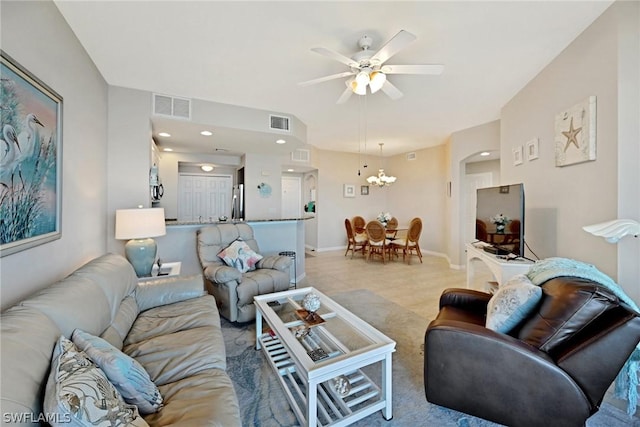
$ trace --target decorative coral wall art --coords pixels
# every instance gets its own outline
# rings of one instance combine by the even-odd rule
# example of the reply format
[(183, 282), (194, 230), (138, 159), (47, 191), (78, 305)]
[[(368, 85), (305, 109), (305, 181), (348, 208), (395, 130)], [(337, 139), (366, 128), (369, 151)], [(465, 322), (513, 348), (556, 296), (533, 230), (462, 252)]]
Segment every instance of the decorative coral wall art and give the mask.
[(596, 96), (589, 96), (587, 99), (556, 115), (555, 122), (555, 142), (556, 166), (560, 167), (590, 161), (596, 160)]

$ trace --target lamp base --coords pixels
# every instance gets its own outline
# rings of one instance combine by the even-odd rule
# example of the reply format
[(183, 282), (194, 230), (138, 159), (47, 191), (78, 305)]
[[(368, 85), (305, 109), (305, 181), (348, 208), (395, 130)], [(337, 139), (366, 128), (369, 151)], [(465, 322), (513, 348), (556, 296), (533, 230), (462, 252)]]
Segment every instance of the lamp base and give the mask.
[(144, 239), (133, 239), (128, 241), (125, 246), (125, 254), (127, 259), (132, 265), (138, 277), (147, 277), (151, 276), (152, 268), (156, 258), (157, 248), (156, 242), (150, 238)]

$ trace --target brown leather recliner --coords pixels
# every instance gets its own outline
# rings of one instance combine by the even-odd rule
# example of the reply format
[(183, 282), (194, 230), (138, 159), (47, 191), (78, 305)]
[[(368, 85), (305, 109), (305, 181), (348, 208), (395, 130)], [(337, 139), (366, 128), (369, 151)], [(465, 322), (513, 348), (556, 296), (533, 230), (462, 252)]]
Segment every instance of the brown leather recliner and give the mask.
[(508, 335), (485, 328), (487, 304), (492, 294), (466, 289), (448, 289), (441, 294), (439, 315), (429, 325), (425, 334), (424, 372), (425, 395), (429, 402), (512, 427), (525, 426), (583, 426), (587, 418), (597, 411), (607, 390), (640, 340), (640, 316), (605, 288), (592, 281), (571, 277), (558, 277), (542, 284), (542, 299), (535, 310)]

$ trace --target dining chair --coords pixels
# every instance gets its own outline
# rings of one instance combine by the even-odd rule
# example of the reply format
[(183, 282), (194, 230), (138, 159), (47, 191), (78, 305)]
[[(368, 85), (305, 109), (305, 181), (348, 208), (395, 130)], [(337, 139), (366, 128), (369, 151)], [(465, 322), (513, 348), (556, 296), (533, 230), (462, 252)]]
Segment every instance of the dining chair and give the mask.
[(347, 235), (348, 243), (347, 249), (344, 256), (348, 256), (347, 255), (350, 249), (352, 253), (351, 256), (352, 259), (355, 252), (361, 250), (363, 255), (366, 256), (366, 248), (368, 244), (368, 240), (366, 235), (356, 235), (350, 220), (347, 218), (345, 218), (345, 227)]
[(398, 221), (396, 217), (392, 217), (387, 223), (385, 232), (386, 234), (387, 239), (394, 240), (397, 236)]
[(422, 256), (419, 244), (419, 240), (422, 229), (422, 222), (420, 218), (415, 218), (411, 220), (406, 237), (397, 239), (390, 241), (391, 250), (397, 250), (402, 249), (403, 253), (403, 262), (406, 258), (410, 265), (412, 251), (415, 251), (422, 264)]
[(367, 223), (366, 228), (368, 239), (369, 254), (368, 259), (375, 255), (380, 255), (384, 264), (385, 262), (385, 256), (389, 249), (389, 241), (386, 237), (385, 227), (378, 221), (374, 220)]
[(366, 235), (366, 223), (365, 219), (361, 216), (354, 216), (352, 220), (352, 223), (353, 229), (356, 235), (360, 234), (362, 235)]

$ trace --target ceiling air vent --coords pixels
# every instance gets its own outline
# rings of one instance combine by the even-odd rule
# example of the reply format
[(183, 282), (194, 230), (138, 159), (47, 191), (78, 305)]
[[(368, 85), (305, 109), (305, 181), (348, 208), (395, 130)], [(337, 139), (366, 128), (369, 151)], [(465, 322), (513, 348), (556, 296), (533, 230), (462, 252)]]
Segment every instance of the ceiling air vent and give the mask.
[(290, 117), (271, 115), (269, 117), (270, 122), (269, 125), (269, 129), (274, 130), (278, 130), (288, 132), (290, 132)]
[(191, 100), (189, 99), (167, 96), (168, 95), (153, 94), (153, 113), (156, 115), (160, 115), (189, 120), (191, 117)]
[(304, 149), (296, 149), (295, 151), (291, 152), (291, 159), (292, 161), (301, 162), (309, 162), (310, 160), (310, 150)]
[(407, 160), (415, 160), (416, 158), (417, 157), (415, 152), (409, 152), (411, 153), (407, 153)]

